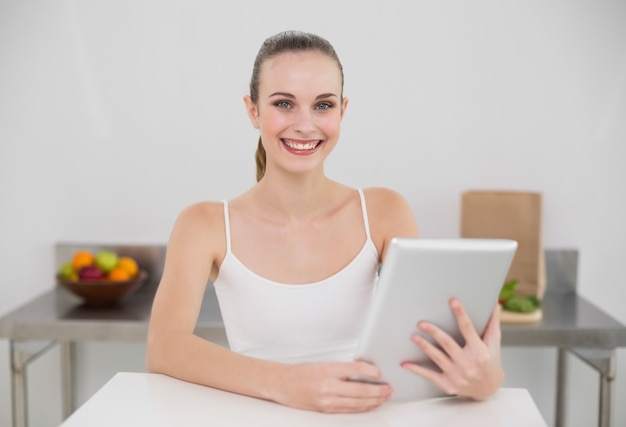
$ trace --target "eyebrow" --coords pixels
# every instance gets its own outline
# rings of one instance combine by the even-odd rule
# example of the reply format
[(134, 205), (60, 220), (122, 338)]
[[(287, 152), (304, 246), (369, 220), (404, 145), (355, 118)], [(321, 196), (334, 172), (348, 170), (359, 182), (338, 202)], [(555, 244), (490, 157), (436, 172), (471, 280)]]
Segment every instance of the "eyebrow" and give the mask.
[[(270, 99), (271, 97), (280, 96), (285, 97), (290, 99), (294, 99), (296, 98), (293, 94), (284, 92), (276, 92), (269, 95)], [(316, 99), (317, 100), (321, 99), (325, 99), (333, 97), (337, 97), (337, 95), (333, 93), (325, 93), (317, 96)]]

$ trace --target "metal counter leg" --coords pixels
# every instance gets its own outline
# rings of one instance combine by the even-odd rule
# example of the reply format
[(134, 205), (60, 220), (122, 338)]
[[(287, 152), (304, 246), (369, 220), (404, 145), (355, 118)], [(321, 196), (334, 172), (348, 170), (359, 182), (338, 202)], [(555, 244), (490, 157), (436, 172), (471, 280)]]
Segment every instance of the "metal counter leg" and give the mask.
[(600, 382), (599, 416), (599, 427), (610, 427), (611, 425), (612, 389), (613, 382), (613, 378), (603, 375), (601, 375)]
[(598, 425), (601, 427), (611, 427), (612, 417), (612, 390), (613, 384), (616, 374), (615, 350), (611, 349), (607, 350), (601, 349), (586, 349), (574, 348), (570, 351), (599, 372), (600, 376), (599, 404)]
[(21, 360), (18, 352), (13, 341), (10, 341), (11, 373), (12, 408), (13, 427), (26, 427), (27, 423), (27, 410), (26, 403), (27, 393), (26, 388), (25, 367)]
[(12, 411), (13, 427), (27, 427), (28, 417), (26, 375), (27, 365), (36, 358), (48, 350), (54, 345), (54, 341), (35, 341), (23, 342), (10, 340), (11, 375), (12, 405)]
[(612, 395), (613, 382), (616, 376), (615, 363), (615, 355), (613, 353), (607, 362), (608, 367), (606, 373), (601, 373), (600, 378), (599, 414), (599, 427), (611, 427)]
[(555, 423), (555, 427), (565, 427), (566, 403), (567, 375), (567, 350), (559, 347), (557, 351), (557, 371), (556, 394)]
[(74, 386), (74, 372), (73, 368), (75, 365), (75, 345), (73, 342), (65, 341), (60, 343), (61, 359), (62, 405), (62, 413), (63, 419), (68, 418), (74, 410), (75, 401)]

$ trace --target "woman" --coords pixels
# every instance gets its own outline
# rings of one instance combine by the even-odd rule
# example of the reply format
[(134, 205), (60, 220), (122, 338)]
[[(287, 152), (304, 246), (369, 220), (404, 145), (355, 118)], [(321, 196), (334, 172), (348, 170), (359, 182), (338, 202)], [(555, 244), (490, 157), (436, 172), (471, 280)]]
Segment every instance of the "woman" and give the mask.
[[(269, 400), (293, 407), (328, 412), (355, 412), (371, 410), (387, 401), (394, 391), (388, 385), (348, 381), (351, 376), (381, 377), (376, 366), (351, 359), (374, 285), (377, 267), (383, 260), (390, 240), (397, 236), (417, 236), (417, 228), (408, 203), (398, 194), (385, 188), (353, 189), (328, 179), (324, 173), (324, 161), (338, 142), (341, 121), (349, 101), (343, 97), (343, 70), (332, 45), (320, 37), (302, 32), (285, 32), (266, 39), (257, 56), (250, 85), (250, 95), (243, 98), (251, 122), (260, 132), (257, 160), (257, 185), (229, 202), (201, 202), (185, 208), (175, 223), (169, 242), (163, 275), (155, 298), (148, 338), (147, 366), (150, 371), (162, 373), (188, 381)], [(450, 304), (467, 341), (462, 348), (436, 326), (423, 322), (418, 326), (433, 337), (445, 352), (415, 335), (414, 340), (443, 370), (438, 373), (408, 362), (404, 367), (430, 380), (447, 393), (484, 399), (498, 389), (503, 377), (500, 361), (500, 333), (497, 313), (493, 315), (484, 338), (479, 337), (459, 303), (452, 299)], [(229, 350), (193, 335), (207, 279), (214, 281), (230, 346)]]

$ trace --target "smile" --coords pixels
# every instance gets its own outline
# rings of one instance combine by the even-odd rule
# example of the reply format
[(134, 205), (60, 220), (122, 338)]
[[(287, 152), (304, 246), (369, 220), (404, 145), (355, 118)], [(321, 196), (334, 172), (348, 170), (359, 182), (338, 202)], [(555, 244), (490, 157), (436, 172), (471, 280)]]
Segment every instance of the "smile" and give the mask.
[(284, 145), (293, 150), (300, 151), (309, 151), (315, 149), (321, 142), (321, 140), (301, 141), (297, 141), (286, 139), (281, 139)]

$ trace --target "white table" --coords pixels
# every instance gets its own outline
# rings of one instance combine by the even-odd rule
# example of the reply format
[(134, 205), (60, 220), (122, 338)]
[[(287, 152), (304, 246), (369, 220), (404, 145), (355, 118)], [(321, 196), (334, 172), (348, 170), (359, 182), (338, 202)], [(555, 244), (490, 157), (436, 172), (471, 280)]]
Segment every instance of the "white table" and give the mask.
[(226, 392), (178, 380), (160, 374), (128, 373), (118, 373), (62, 424), (62, 427), (90, 427), (107, 426), (125, 427), (148, 426), (155, 427), (166, 426), (205, 427), (209, 426), (302, 427), (316, 426), (333, 427), (357, 426), (362, 427), (401, 427), (405, 426), (470, 427), (548, 427), (526, 389), (503, 388), (487, 401), (479, 402), (456, 398), (442, 398), (406, 403), (388, 403), (370, 412), (355, 414), (326, 414), (289, 408), (270, 402)]

